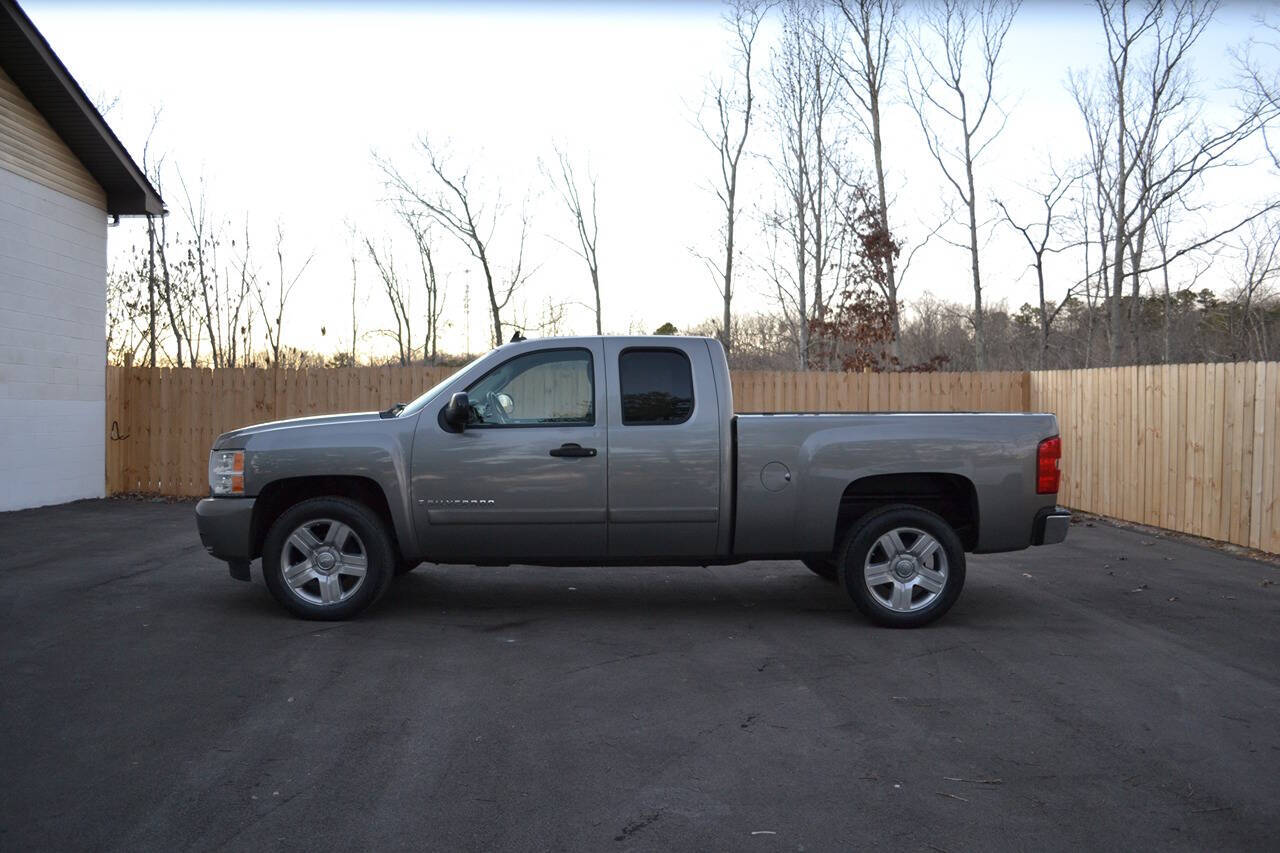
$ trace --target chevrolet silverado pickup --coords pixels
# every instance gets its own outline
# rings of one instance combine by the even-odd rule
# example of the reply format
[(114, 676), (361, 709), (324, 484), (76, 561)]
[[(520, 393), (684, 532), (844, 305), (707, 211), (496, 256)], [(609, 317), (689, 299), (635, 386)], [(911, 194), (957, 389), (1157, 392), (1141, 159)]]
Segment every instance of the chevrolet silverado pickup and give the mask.
[(793, 558), (842, 588), (871, 622), (894, 627), (918, 627), (941, 616), (955, 603), (965, 580), (966, 552), (991, 553), (1061, 542), (1071, 515), (1056, 505), (1061, 447), (1054, 414), (991, 413), (735, 414), (726, 354), (717, 340), (697, 337), (595, 337), (514, 341), (480, 357), (413, 401), (376, 412), (300, 418), (237, 429), (217, 437), (209, 461), (210, 493), (195, 510), (205, 550), (228, 563), (232, 577), (249, 581), (251, 562), (260, 557), (264, 582), (281, 605), (303, 618), (344, 619), (363, 611), (386, 591), (393, 577), (425, 562), (477, 565), (707, 565)]

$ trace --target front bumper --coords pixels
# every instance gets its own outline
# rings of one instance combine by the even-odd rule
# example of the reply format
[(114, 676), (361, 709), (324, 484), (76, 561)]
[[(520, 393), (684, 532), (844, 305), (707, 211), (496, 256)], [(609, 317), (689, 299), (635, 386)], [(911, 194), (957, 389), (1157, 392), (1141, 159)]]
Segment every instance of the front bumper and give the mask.
[(217, 558), (228, 562), (233, 578), (249, 580), (249, 563), (251, 559), (251, 536), (254, 502), (254, 498), (207, 498), (198, 502), (196, 509), (197, 525), (201, 541), (207, 552)]
[(1033, 525), (1032, 540), (1032, 545), (1048, 545), (1060, 543), (1065, 540), (1071, 521), (1071, 513), (1063, 507), (1043, 508), (1037, 515)]

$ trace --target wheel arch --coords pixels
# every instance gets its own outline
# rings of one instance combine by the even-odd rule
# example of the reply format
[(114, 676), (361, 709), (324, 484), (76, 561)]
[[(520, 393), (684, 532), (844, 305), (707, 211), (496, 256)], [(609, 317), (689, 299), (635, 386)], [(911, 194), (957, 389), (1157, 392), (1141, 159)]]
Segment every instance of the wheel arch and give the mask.
[(289, 508), (307, 499), (328, 496), (341, 497), (356, 501), (372, 510), (385, 524), (398, 554), (405, 557), (403, 543), (407, 540), (398, 526), (386, 494), (372, 478), (350, 475), (324, 475), (282, 478), (266, 484), (260, 491), (255, 502), (250, 534), (250, 559), (261, 556), (263, 545), (272, 524)]
[(850, 482), (845, 488), (840, 498), (832, 544), (833, 553), (849, 529), (868, 512), (889, 504), (908, 504), (931, 511), (943, 518), (955, 531), (966, 551), (975, 551), (978, 541), (980, 508), (975, 485), (968, 477), (954, 473), (932, 472), (911, 472), (870, 475)]

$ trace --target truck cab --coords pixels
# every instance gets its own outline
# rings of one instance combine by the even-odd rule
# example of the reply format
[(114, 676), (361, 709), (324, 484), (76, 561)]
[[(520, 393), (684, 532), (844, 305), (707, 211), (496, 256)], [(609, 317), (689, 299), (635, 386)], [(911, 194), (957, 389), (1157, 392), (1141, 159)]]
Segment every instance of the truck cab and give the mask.
[(726, 555), (731, 517), (727, 427), (731, 414), (727, 374), (718, 377), (708, 338), (665, 339), (587, 338), (517, 345), (504, 359), (482, 364), (442, 391), (442, 399), (465, 393), (463, 419), (455, 425), (446, 420), (446, 407), (418, 421), (411, 456), (413, 511), (417, 529), (425, 533), (424, 551), (440, 562), (606, 561), (615, 559), (710, 558)]

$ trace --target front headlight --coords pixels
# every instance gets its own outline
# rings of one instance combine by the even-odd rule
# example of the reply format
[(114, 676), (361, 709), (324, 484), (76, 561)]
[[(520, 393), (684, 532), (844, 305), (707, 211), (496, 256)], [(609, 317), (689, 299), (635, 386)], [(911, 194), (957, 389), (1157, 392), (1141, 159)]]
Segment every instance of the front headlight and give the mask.
[(211, 453), (209, 464), (209, 483), (212, 495), (238, 495), (244, 493), (244, 450), (216, 451)]

